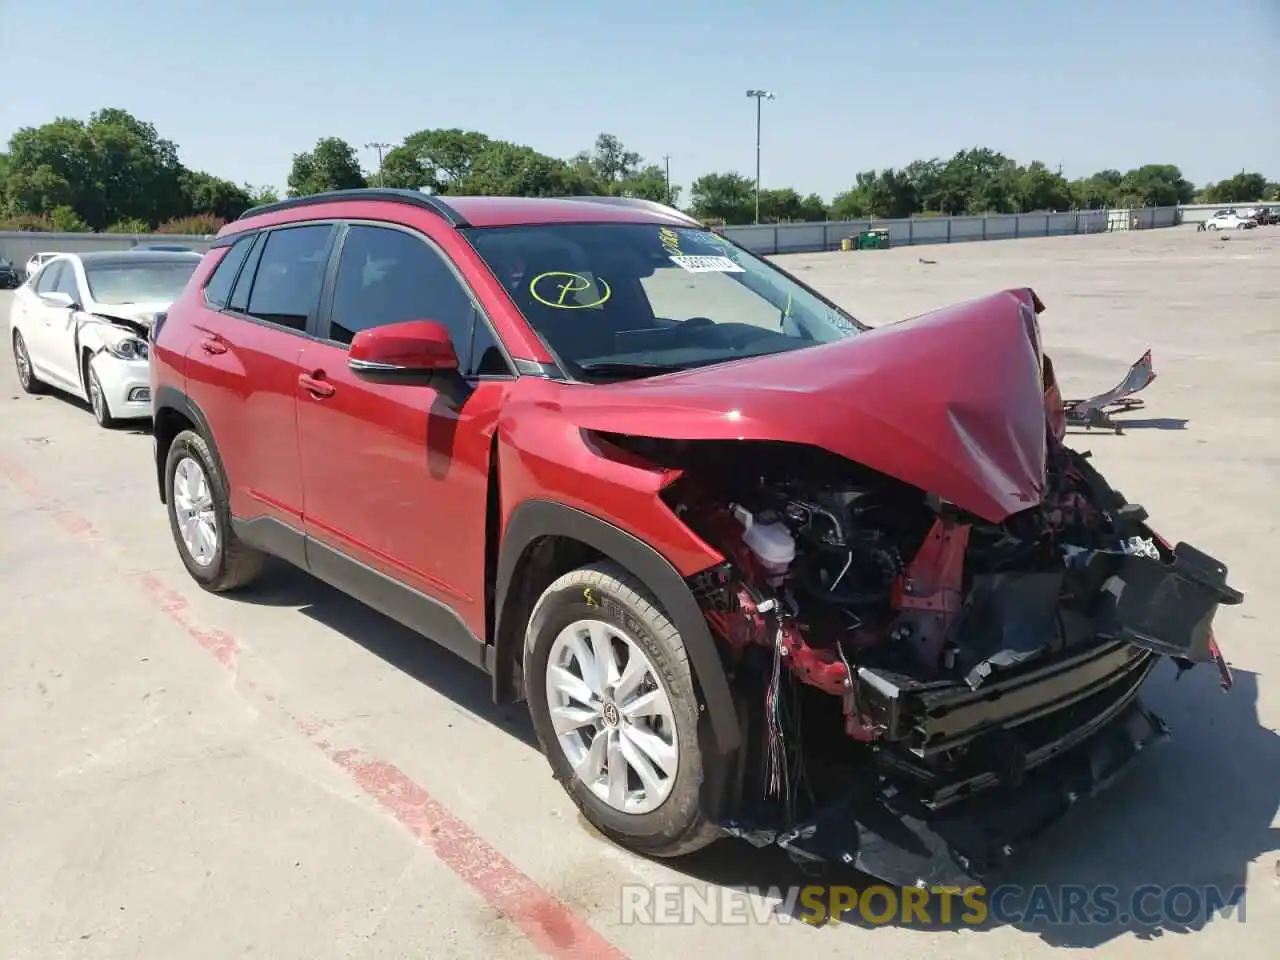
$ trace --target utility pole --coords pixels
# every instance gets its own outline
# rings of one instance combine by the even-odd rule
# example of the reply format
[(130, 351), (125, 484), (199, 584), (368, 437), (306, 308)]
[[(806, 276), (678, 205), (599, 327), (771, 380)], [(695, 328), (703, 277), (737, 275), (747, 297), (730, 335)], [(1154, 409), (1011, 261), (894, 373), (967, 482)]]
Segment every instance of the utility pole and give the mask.
[(762, 105), (763, 100), (775, 100), (775, 93), (759, 89), (748, 89), (746, 93), (747, 97), (754, 98), (757, 104), (756, 135), (756, 167), (755, 190), (755, 223), (759, 224), (760, 190), (761, 125)]
[(383, 175), (383, 161), (384, 151), (393, 146), (389, 143), (379, 142), (371, 142), (365, 144), (366, 149), (372, 149), (377, 151), (378, 157), (378, 184), (380, 187), (385, 185)]
[(667, 205), (670, 206), (672, 202), (671, 186), (670, 179), (670, 155), (664, 155), (663, 159), (665, 167), (665, 178), (666, 200)]

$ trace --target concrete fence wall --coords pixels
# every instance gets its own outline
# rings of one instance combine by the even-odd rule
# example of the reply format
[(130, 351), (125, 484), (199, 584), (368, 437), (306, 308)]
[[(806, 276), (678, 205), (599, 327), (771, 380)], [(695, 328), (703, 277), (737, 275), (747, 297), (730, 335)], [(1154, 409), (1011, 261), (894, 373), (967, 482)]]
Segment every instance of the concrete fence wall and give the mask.
[(766, 255), (837, 250), (843, 240), (869, 228), (888, 229), (892, 246), (964, 242), (1068, 235), (1175, 226), (1180, 220), (1178, 207), (1131, 210), (1105, 210), (1053, 213), (842, 221), (819, 223), (776, 224), (726, 227), (722, 231), (731, 239), (756, 253)]
[[(888, 228), (892, 246), (964, 242), (1091, 233), (1172, 226), (1182, 221), (1182, 208), (1168, 207), (1133, 210), (1103, 210), (1057, 213), (866, 220), (736, 226), (724, 228), (724, 233), (746, 248), (763, 255), (825, 251), (839, 249), (841, 241), (869, 228)], [(207, 237), (109, 234), (0, 232), (0, 254), (21, 268), (36, 251), (83, 252), (102, 250), (121, 250), (152, 243), (178, 244), (204, 252), (213, 241)], [(1206, 207), (1209, 213), (1218, 207)]]
[(30, 232), (0, 232), (0, 254), (21, 269), (29, 258), (38, 252), (81, 253), (97, 251), (126, 250), (137, 246), (153, 244), (180, 245), (203, 253), (212, 244), (212, 238), (161, 234), (151, 235)]

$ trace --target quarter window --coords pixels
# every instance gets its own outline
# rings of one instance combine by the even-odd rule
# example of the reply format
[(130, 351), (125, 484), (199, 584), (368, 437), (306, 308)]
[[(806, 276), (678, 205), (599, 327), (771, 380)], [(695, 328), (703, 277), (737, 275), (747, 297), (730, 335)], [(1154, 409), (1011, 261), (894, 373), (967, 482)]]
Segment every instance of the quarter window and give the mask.
[(36, 292), (41, 294), (54, 292), (61, 277), (63, 269), (63, 263), (53, 263), (42, 268), (37, 276), (35, 287)]
[(328, 338), (348, 345), (358, 331), (404, 321), (429, 319), (448, 327), (463, 373), (504, 374), (509, 371), (490, 329), (471, 296), (443, 256), (421, 238), (401, 230), (353, 224), (345, 236), (335, 282)]
[(331, 227), (327, 224), (286, 228), (272, 231), (267, 236), (254, 277), (246, 312), (256, 318), (300, 331), (305, 330), (308, 319), (317, 306), (325, 270)]
[(247, 235), (236, 240), (215, 268), (205, 287), (205, 297), (208, 304), (217, 308), (223, 308), (227, 306), (238, 271), (248, 255), (254, 239), (254, 235)]

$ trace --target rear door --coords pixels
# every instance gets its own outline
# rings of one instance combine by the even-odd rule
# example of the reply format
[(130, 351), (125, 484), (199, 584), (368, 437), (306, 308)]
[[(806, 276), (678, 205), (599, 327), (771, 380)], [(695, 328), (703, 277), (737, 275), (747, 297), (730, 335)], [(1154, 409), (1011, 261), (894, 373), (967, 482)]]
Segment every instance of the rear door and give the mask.
[[(311, 380), (298, 386), (298, 421), (308, 533), (317, 543), (307, 545), (311, 569), (330, 580), (351, 576), (351, 559), (452, 610), (475, 635), (483, 636), (485, 515), (490, 441), (504, 384), (514, 379), (510, 365), (474, 295), (444, 252), (421, 233), (384, 224), (352, 223), (345, 228), (317, 338), (307, 344), (299, 363)], [(371, 383), (349, 371), (347, 347), (358, 331), (405, 320), (433, 320), (448, 326), (471, 393), (459, 405), (431, 385)], [(445, 623), (444, 636), (425, 625), (418, 628), (471, 659), (480, 652), (455, 645)], [(325, 563), (348, 568), (325, 571)]]
[(307, 328), (316, 315), (334, 225), (312, 222), (266, 229), (236, 242), (207, 282), (195, 325), (197, 337), (186, 353), (187, 392), (206, 417), (228, 478), (232, 514), (240, 520), (274, 520), (301, 532), (303, 505), (296, 420), (298, 360), (308, 339)]

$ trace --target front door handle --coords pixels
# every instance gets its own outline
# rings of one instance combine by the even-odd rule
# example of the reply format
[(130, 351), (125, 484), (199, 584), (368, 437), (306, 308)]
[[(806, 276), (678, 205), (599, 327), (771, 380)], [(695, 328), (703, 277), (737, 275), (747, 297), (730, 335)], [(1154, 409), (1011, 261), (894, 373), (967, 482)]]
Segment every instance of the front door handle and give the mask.
[(206, 337), (200, 341), (200, 346), (206, 353), (214, 355), (223, 354), (227, 352), (227, 346), (224, 342), (217, 338), (211, 337)]
[(298, 381), (300, 386), (307, 390), (316, 398), (324, 398), (332, 396), (336, 391), (335, 387), (322, 379), (323, 374), (319, 372), (315, 375), (303, 373), (299, 376)]

